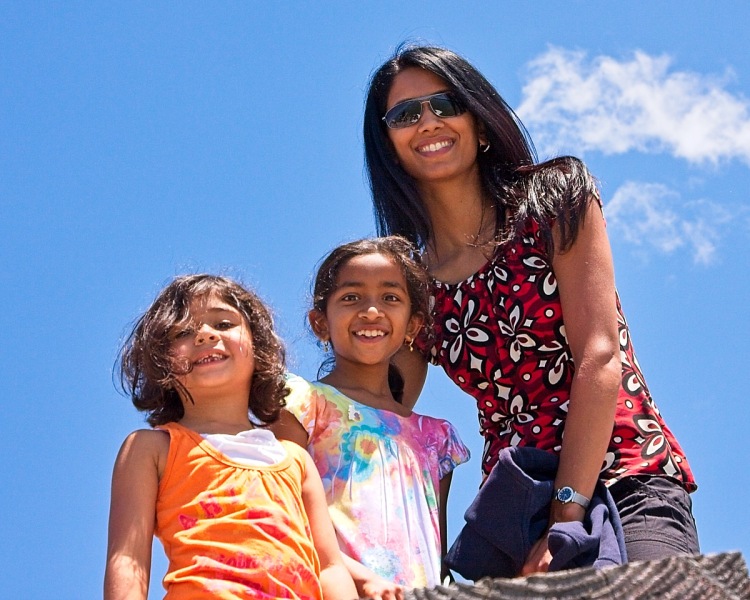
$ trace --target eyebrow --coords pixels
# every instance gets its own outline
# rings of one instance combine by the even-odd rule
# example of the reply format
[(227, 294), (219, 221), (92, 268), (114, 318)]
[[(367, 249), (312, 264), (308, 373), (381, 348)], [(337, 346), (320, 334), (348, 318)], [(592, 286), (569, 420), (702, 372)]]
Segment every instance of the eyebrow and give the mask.
[[(340, 283), (337, 287), (337, 289), (346, 288), (360, 288), (365, 287), (365, 283), (360, 281), (345, 281)], [(400, 289), (405, 291), (407, 289), (400, 282), (396, 281), (382, 281), (378, 283), (379, 286), (389, 288)]]
[[(228, 307), (213, 307), (205, 309), (204, 313), (212, 315), (218, 315), (216, 314), (226, 313), (234, 315), (241, 315), (241, 312), (235, 308), (227, 306)], [(185, 315), (186, 320), (192, 320), (195, 318), (193, 314), (188, 311)]]

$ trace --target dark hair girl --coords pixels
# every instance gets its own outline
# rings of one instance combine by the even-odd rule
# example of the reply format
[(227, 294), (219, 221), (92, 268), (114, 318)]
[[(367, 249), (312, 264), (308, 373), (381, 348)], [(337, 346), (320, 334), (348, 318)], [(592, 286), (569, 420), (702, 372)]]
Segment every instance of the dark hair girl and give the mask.
[[(431, 318), (428, 304), (429, 294), (429, 275), (413, 245), (402, 236), (388, 236), (384, 237), (363, 239), (344, 244), (334, 249), (320, 264), (313, 286), (313, 309), (324, 314), (329, 297), (335, 291), (337, 278), (341, 267), (354, 257), (372, 254), (380, 254), (392, 260), (401, 270), (407, 285), (407, 290), (411, 304), (412, 315), (420, 315), (423, 320), (422, 325), (423, 330), (429, 331), (431, 327)], [(401, 404), (404, 391), (404, 379), (396, 367), (391, 365), (389, 371), (389, 383), (395, 400)], [(331, 354), (321, 366), (318, 377), (334, 368), (334, 358)]]
[(453, 469), (468, 459), (468, 451), (448, 421), (418, 414), (400, 401), (401, 385), (394, 385), (392, 357), (405, 347), (411, 348), (428, 312), (428, 276), (411, 243), (400, 236), (355, 241), (335, 248), (319, 265), (313, 291), (313, 306), (307, 315), (312, 329), (325, 348), (330, 345), (332, 355), (325, 376), (313, 382), (290, 376), (287, 406), (273, 429), (280, 438), (296, 442), (307, 449), (321, 473), (339, 543), (361, 597), (401, 598), (405, 589), (436, 586), (448, 574), (441, 561), (445, 552), (447, 498)]

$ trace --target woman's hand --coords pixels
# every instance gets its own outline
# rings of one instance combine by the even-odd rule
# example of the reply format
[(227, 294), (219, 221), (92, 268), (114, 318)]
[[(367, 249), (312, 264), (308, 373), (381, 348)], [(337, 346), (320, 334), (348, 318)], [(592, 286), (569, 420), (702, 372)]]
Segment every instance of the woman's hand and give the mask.
[(536, 573), (544, 573), (548, 572), (552, 557), (548, 544), (549, 529), (556, 523), (576, 521), (582, 521), (585, 516), (585, 509), (577, 503), (569, 503), (565, 504), (552, 499), (550, 511), (550, 518), (548, 528), (542, 536), (532, 547), (519, 575), (524, 576), (530, 575)]
[(548, 531), (545, 531), (544, 535), (533, 545), (529, 554), (519, 574), (521, 576), (527, 576), (536, 573), (546, 573), (549, 569), (550, 564), (552, 559), (552, 555), (548, 547)]

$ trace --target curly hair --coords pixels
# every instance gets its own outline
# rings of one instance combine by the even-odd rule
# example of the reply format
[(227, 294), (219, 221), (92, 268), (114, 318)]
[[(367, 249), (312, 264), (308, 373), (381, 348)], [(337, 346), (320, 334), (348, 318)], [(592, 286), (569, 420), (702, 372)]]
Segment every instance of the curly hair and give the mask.
[(163, 289), (146, 312), (140, 317), (120, 350), (119, 359), (121, 388), (129, 394), (135, 407), (147, 415), (147, 422), (152, 426), (178, 421), (185, 415), (180, 393), (190, 402), (190, 394), (178, 380), (178, 375), (185, 375), (184, 371), (177, 368), (171, 355), (170, 330), (190, 318), (189, 311), (190, 303), (197, 298), (213, 296), (233, 307), (242, 315), (252, 335), (255, 365), (247, 407), (256, 419), (265, 424), (270, 424), (277, 420), (288, 393), (285, 383), (285, 350), (282, 342), (275, 332), (271, 313), (261, 299), (253, 292), (227, 277), (205, 274), (178, 276)]
[[(399, 268), (404, 277), (411, 307), (411, 316), (421, 315), (423, 319), (423, 328), (429, 332), (432, 325), (432, 318), (429, 303), (430, 277), (418, 251), (412, 243), (402, 236), (393, 235), (381, 237), (361, 239), (338, 246), (321, 261), (313, 285), (313, 309), (325, 315), (329, 298), (337, 288), (337, 280), (340, 270), (352, 259), (360, 256), (379, 254), (392, 260)], [(403, 392), (403, 377), (392, 364), (389, 371), (389, 384), (395, 399), (399, 402)], [(321, 366), (319, 373), (330, 371), (335, 361), (334, 357), (329, 357)]]

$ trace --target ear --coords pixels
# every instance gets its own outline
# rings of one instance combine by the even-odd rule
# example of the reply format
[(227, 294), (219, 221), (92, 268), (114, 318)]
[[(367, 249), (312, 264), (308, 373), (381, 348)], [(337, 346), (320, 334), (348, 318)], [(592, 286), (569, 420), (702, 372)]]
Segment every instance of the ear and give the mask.
[(486, 134), (486, 128), (484, 124), (477, 122), (477, 130), (478, 142), (480, 146), (487, 146), (488, 142)]
[(313, 333), (322, 341), (329, 341), (330, 339), (328, 324), (325, 314), (316, 309), (314, 309), (309, 311), (308, 318)]
[(424, 317), (421, 312), (419, 312), (412, 315), (407, 326), (406, 335), (409, 341), (414, 339), (418, 334), (423, 325), (424, 321)]

